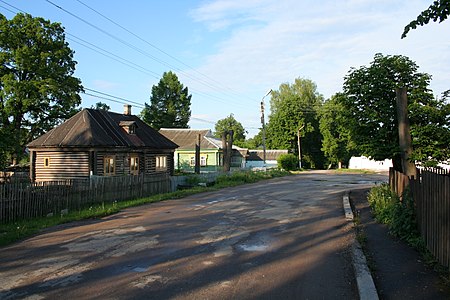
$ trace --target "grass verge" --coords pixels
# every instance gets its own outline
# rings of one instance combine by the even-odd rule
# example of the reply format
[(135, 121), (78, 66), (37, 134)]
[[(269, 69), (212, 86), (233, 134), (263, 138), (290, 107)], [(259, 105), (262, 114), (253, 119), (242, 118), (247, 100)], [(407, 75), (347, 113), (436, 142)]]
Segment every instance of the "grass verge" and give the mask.
[(439, 264), (432, 254), (427, 248), (425, 242), (421, 236), (417, 227), (416, 215), (414, 201), (407, 188), (402, 197), (402, 202), (395, 193), (391, 191), (389, 184), (382, 184), (372, 188), (369, 193), (368, 197), (368, 201), (375, 219), (380, 223), (387, 224), (390, 234), (404, 241), (419, 252), (425, 263), (439, 273), (444, 280), (446, 285), (450, 287), (450, 278), (448, 269)]
[(81, 210), (71, 211), (67, 214), (63, 215), (57, 215), (50, 217), (44, 217), (27, 220), (22, 220), (7, 224), (0, 224), (0, 246), (5, 246), (17, 241), (33, 235), (44, 229), (60, 224), (86, 219), (95, 218), (99, 218), (116, 213), (125, 208), (172, 199), (177, 199), (202, 192), (213, 191), (228, 187), (257, 182), (263, 180), (290, 175), (289, 172), (278, 170), (269, 170), (265, 172), (240, 171), (229, 174), (220, 175), (213, 186), (207, 187), (203, 187), (197, 186), (190, 189), (182, 190), (164, 194), (160, 194), (133, 200), (96, 204)]

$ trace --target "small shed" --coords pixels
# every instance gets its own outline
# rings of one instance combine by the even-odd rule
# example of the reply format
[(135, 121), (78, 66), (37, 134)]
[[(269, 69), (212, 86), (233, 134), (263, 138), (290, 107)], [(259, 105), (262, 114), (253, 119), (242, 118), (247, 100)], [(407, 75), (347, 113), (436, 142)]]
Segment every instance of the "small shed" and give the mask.
[(123, 114), (93, 109), (84, 109), (57, 127), (44, 134), (27, 145), (30, 151), (30, 176), (32, 181), (51, 181), (67, 179), (88, 178), (92, 176), (110, 176), (167, 173), (172, 174), (174, 169), (174, 151), (178, 146), (145, 123), (138, 117), (131, 114), (131, 107), (127, 104)]
[(266, 160), (264, 165), (264, 150), (258, 149), (256, 150), (249, 150), (249, 155), (246, 162), (246, 167), (249, 168), (259, 168), (264, 167), (273, 168), (277, 167), (277, 160), (279, 156), (284, 154), (288, 154), (288, 150), (266, 150)]

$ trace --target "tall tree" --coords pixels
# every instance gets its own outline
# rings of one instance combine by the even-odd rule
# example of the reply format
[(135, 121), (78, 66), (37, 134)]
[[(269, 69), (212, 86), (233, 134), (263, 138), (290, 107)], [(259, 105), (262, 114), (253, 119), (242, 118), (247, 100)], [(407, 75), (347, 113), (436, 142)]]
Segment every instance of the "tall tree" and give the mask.
[(164, 73), (158, 84), (153, 86), (149, 105), (145, 102), (145, 107), (141, 113), (141, 116), (144, 121), (157, 130), (161, 128), (188, 128), (188, 124), (191, 114), (190, 108), (192, 95), (189, 95), (188, 88), (183, 86), (175, 73), (170, 71)]
[(323, 102), (323, 96), (318, 93), (316, 84), (312, 81), (308, 79), (297, 78), (293, 84), (285, 83), (281, 84), (278, 90), (271, 93), (271, 111), (267, 128), (267, 147), (277, 149), (287, 149), (298, 154), (298, 134), (300, 129), (302, 159), (306, 167), (321, 168), (324, 163), (324, 156), (321, 150), (321, 136), (319, 128), (319, 124), (318, 111)]
[[(357, 69), (352, 68), (344, 80), (344, 92), (346, 97), (337, 98), (349, 115), (346, 126), (350, 129), (352, 139), (360, 153), (377, 160), (392, 159), (397, 170), (402, 170), (401, 166), (396, 108), (396, 88), (407, 87), (408, 107), (413, 143), (413, 159), (418, 159), (425, 162), (445, 159), (448, 152), (448, 144), (444, 144), (449, 130), (448, 105), (442, 100), (434, 99), (432, 92), (428, 88), (431, 78), (429, 74), (418, 72), (418, 66), (407, 57), (398, 55), (390, 56), (384, 56), (380, 54), (376, 54), (373, 61), (369, 67), (363, 66)], [(429, 143), (424, 140), (426, 133), (433, 142)]]
[(242, 147), (245, 141), (245, 130), (241, 123), (239, 122), (235, 119), (233, 114), (230, 114), (229, 116), (216, 122), (214, 136), (218, 138), (222, 138), (222, 133), (230, 131), (228, 130), (233, 130), (234, 133), (233, 138), (233, 143), (238, 146)]
[(91, 106), (92, 109), (103, 110), (108, 111), (110, 110), (110, 106), (105, 103), (101, 102), (97, 102), (96, 104)]
[[(73, 59), (73, 53), (65, 39), (64, 28), (58, 23), (52, 23), (42, 18), (35, 18), (28, 14), (18, 14), (11, 20), (0, 14), (0, 115), (1, 139), (5, 144), (3, 149), (3, 155), (20, 159), (24, 154), (25, 145), (34, 138), (42, 134), (72, 115), (77, 111), (76, 107), (82, 102), (78, 93), (84, 91), (79, 79), (72, 76), (75, 70), (76, 63)], [(14, 139), (6, 139), (13, 135)]]
[(404, 29), (401, 37), (402, 39), (406, 37), (408, 33), (411, 29), (415, 29), (419, 26), (422, 26), (429, 23), (432, 19), (433, 23), (437, 21), (442, 22), (447, 19), (450, 13), (450, 0), (435, 0), (429, 7), (429, 8), (420, 13), (416, 20), (411, 21)]
[(323, 137), (322, 149), (330, 163), (337, 164), (340, 168), (343, 163), (347, 163), (355, 151), (354, 150), (355, 147), (351, 139), (350, 131), (346, 126), (348, 116), (346, 111), (340, 102), (340, 98), (346, 96), (341, 93), (337, 93), (324, 103), (320, 111), (320, 130)]

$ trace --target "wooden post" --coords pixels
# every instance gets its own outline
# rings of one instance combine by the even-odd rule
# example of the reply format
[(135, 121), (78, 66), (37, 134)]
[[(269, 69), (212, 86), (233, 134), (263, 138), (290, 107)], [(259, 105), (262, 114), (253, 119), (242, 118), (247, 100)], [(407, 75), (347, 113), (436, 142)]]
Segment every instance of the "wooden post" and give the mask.
[(229, 170), (228, 171), (231, 169), (231, 165), (232, 151), (233, 137), (234, 133), (233, 130), (231, 130), (228, 132), (227, 149), (227, 154), (228, 166)]
[(222, 135), (222, 140), (223, 160), (223, 168), (224, 172), (229, 172), (231, 168), (231, 161), (232, 149), (233, 135), (233, 131), (231, 130), (229, 131), (225, 131)]
[(403, 173), (409, 177), (416, 176), (416, 168), (414, 163), (410, 161), (410, 159), (412, 152), (412, 145), (410, 129), (409, 121), (408, 117), (407, 96), (407, 90), (404, 86), (403, 88), (397, 88), (396, 91), (397, 116), (398, 120), (399, 146), (401, 151), (402, 165), (402, 169)]
[(227, 147), (227, 133), (226, 131), (222, 133), (222, 144), (223, 162), (223, 170), (224, 172), (228, 172), (229, 171), (229, 167), (227, 165), (228, 160), (227, 159)]
[(35, 168), (36, 162), (36, 151), (31, 150), (30, 153), (30, 174), (29, 174), (31, 182), (35, 182), (36, 178)]
[(298, 130), (298, 151), (299, 169), (303, 168), (302, 167), (301, 156), (301, 138), (300, 134), (301, 130), (305, 127), (304, 126), (303, 124)]
[(198, 136), (197, 142), (195, 146), (195, 172), (196, 174), (200, 174), (200, 150), (201, 136), (199, 133)]

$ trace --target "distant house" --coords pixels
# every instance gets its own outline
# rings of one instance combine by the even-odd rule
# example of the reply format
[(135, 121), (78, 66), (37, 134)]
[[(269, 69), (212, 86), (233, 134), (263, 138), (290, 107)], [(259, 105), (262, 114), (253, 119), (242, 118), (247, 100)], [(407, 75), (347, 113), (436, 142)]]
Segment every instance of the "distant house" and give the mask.
[(27, 145), (30, 151), (30, 176), (32, 181), (49, 181), (65, 179), (88, 178), (93, 175), (100, 176), (130, 175), (164, 173), (173, 173), (174, 164), (173, 155), (177, 145), (146, 124), (136, 116), (131, 114), (131, 106), (127, 105), (123, 114), (116, 113), (103, 110), (84, 109), (62, 124), (36, 139)]
[[(175, 167), (176, 169), (186, 171), (193, 171), (195, 166), (195, 146), (200, 137), (200, 165), (201, 171), (214, 171), (221, 170), (223, 163), (223, 152), (221, 139), (215, 138), (212, 134), (211, 130), (207, 129), (196, 130), (194, 129), (163, 128), (158, 131), (179, 146), (176, 150), (174, 155)], [(245, 168), (247, 154), (248, 150), (233, 145), (232, 149), (231, 166), (233, 168)]]
[(361, 157), (351, 157), (348, 168), (351, 169), (362, 169), (380, 171), (389, 171), (389, 168), (393, 166), (392, 160), (388, 159), (387, 159), (383, 161), (376, 161), (370, 158), (363, 156), (359, 156)]
[(264, 151), (259, 149), (257, 150), (249, 150), (249, 155), (246, 162), (246, 167), (249, 168), (256, 168), (265, 167), (272, 168), (277, 167), (277, 160), (280, 155), (284, 154), (288, 154), (288, 150), (266, 150), (266, 157), (265, 166), (264, 163)]

